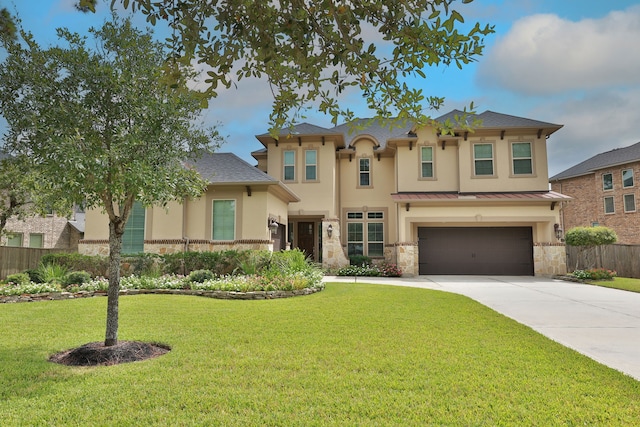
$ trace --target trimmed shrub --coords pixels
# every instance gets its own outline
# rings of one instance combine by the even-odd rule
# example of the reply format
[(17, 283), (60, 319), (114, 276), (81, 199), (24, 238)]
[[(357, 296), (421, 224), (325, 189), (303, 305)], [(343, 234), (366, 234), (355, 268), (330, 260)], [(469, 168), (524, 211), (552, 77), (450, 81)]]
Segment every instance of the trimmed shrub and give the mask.
[(65, 276), (61, 284), (65, 287), (72, 285), (82, 285), (89, 282), (91, 280), (91, 276), (88, 272), (84, 271), (72, 271)]
[(90, 273), (92, 277), (102, 276), (106, 276), (108, 271), (108, 258), (99, 256), (94, 256), (84, 255), (77, 253), (50, 253), (44, 255), (41, 259), (41, 264), (55, 264), (66, 267), (68, 271), (86, 271)]
[(349, 257), (350, 261), (350, 265), (355, 266), (370, 266), (372, 265), (372, 261), (370, 257), (362, 255), (353, 255)]
[(196, 270), (194, 271), (193, 271), (188, 275), (186, 280), (189, 282), (196, 283), (202, 283), (206, 281), (206, 280), (210, 280), (215, 278), (215, 275), (209, 270)]
[(12, 274), (7, 276), (6, 281), (9, 285), (10, 284), (17, 286), (22, 286), (26, 285), (30, 283), (30, 278), (28, 274), (23, 272), (22, 273), (18, 273)]
[(32, 283), (43, 283), (44, 281), (41, 276), (40, 271), (37, 269), (29, 269), (24, 271), (24, 273), (28, 274), (29, 278)]
[(614, 230), (603, 226), (598, 226), (596, 227), (575, 227), (568, 230), (565, 235), (565, 241), (567, 245), (574, 246), (587, 246), (585, 247), (611, 244), (617, 242), (617, 236)]

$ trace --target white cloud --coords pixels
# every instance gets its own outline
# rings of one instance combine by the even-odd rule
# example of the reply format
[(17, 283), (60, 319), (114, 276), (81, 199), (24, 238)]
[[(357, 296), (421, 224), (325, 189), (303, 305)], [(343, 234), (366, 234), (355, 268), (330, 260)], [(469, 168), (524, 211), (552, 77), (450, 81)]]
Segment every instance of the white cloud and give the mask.
[(640, 141), (640, 89), (603, 92), (598, 90), (590, 96), (545, 104), (539, 112), (532, 112), (532, 115), (552, 117), (555, 123), (564, 124), (563, 128), (550, 137), (548, 148), (548, 159), (550, 176), (554, 175), (587, 159), (597, 154), (617, 148), (628, 146)]
[(515, 22), (509, 32), (498, 40), (479, 64), (479, 83), (498, 87), (524, 94), (551, 94), (566, 91), (588, 89), (610, 86), (631, 85), (640, 83), (640, 49), (636, 46), (640, 36), (640, 5), (621, 11), (614, 11), (600, 19), (586, 19), (576, 22), (563, 19), (551, 14), (532, 15)]

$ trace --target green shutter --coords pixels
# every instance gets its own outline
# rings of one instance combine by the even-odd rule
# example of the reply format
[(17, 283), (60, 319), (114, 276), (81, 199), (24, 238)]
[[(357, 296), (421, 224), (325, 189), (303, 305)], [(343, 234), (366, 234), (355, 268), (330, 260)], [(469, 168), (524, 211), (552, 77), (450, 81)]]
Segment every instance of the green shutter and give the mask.
[(145, 216), (145, 208), (138, 202), (134, 202), (129, 218), (125, 226), (125, 230), (122, 239), (122, 253), (127, 254), (136, 253), (140, 253), (144, 251)]

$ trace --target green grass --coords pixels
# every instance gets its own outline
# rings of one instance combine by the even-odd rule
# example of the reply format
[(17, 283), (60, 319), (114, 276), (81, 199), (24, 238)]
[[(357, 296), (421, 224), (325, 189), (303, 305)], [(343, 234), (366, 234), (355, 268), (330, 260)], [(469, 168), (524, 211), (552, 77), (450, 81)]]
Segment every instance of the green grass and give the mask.
[(188, 296), (152, 295), (129, 296), (120, 298), (120, 339), (154, 341), (172, 345), (172, 351), (156, 359), (107, 367), (82, 368), (61, 366), (46, 361), (50, 354), (103, 338), (106, 298), (0, 305), (0, 425), (182, 426), (201, 425), (249, 426), (588, 425), (634, 425), (640, 412), (640, 382), (599, 364), (467, 298), (457, 295), (421, 289), (359, 284), (328, 284), (324, 291), (310, 296), (269, 301), (230, 301)]
[(599, 286), (617, 289), (629, 291), (634, 292), (640, 292), (640, 279), (631, 278), (615, 277), (614, 280), (597, 281), (589, 282), (587, 283), (593, 284)]

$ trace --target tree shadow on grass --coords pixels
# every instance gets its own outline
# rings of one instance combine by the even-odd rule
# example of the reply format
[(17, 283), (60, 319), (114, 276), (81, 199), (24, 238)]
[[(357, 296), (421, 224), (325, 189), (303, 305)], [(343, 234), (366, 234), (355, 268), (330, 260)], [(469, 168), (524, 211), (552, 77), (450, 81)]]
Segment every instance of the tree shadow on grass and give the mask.
[(49, 361), (60, 364), (70, 366), (106, 366), (145, 360), (157, 357), (165, 354), (171, 350), (170, 346), (159, 343), (149, 343), (138, 341), (119, 341), (116, 345), (110, 346), (105, 346), (103, 342), (92, 342), (73, 349), (63, 351), (50, 356)]

